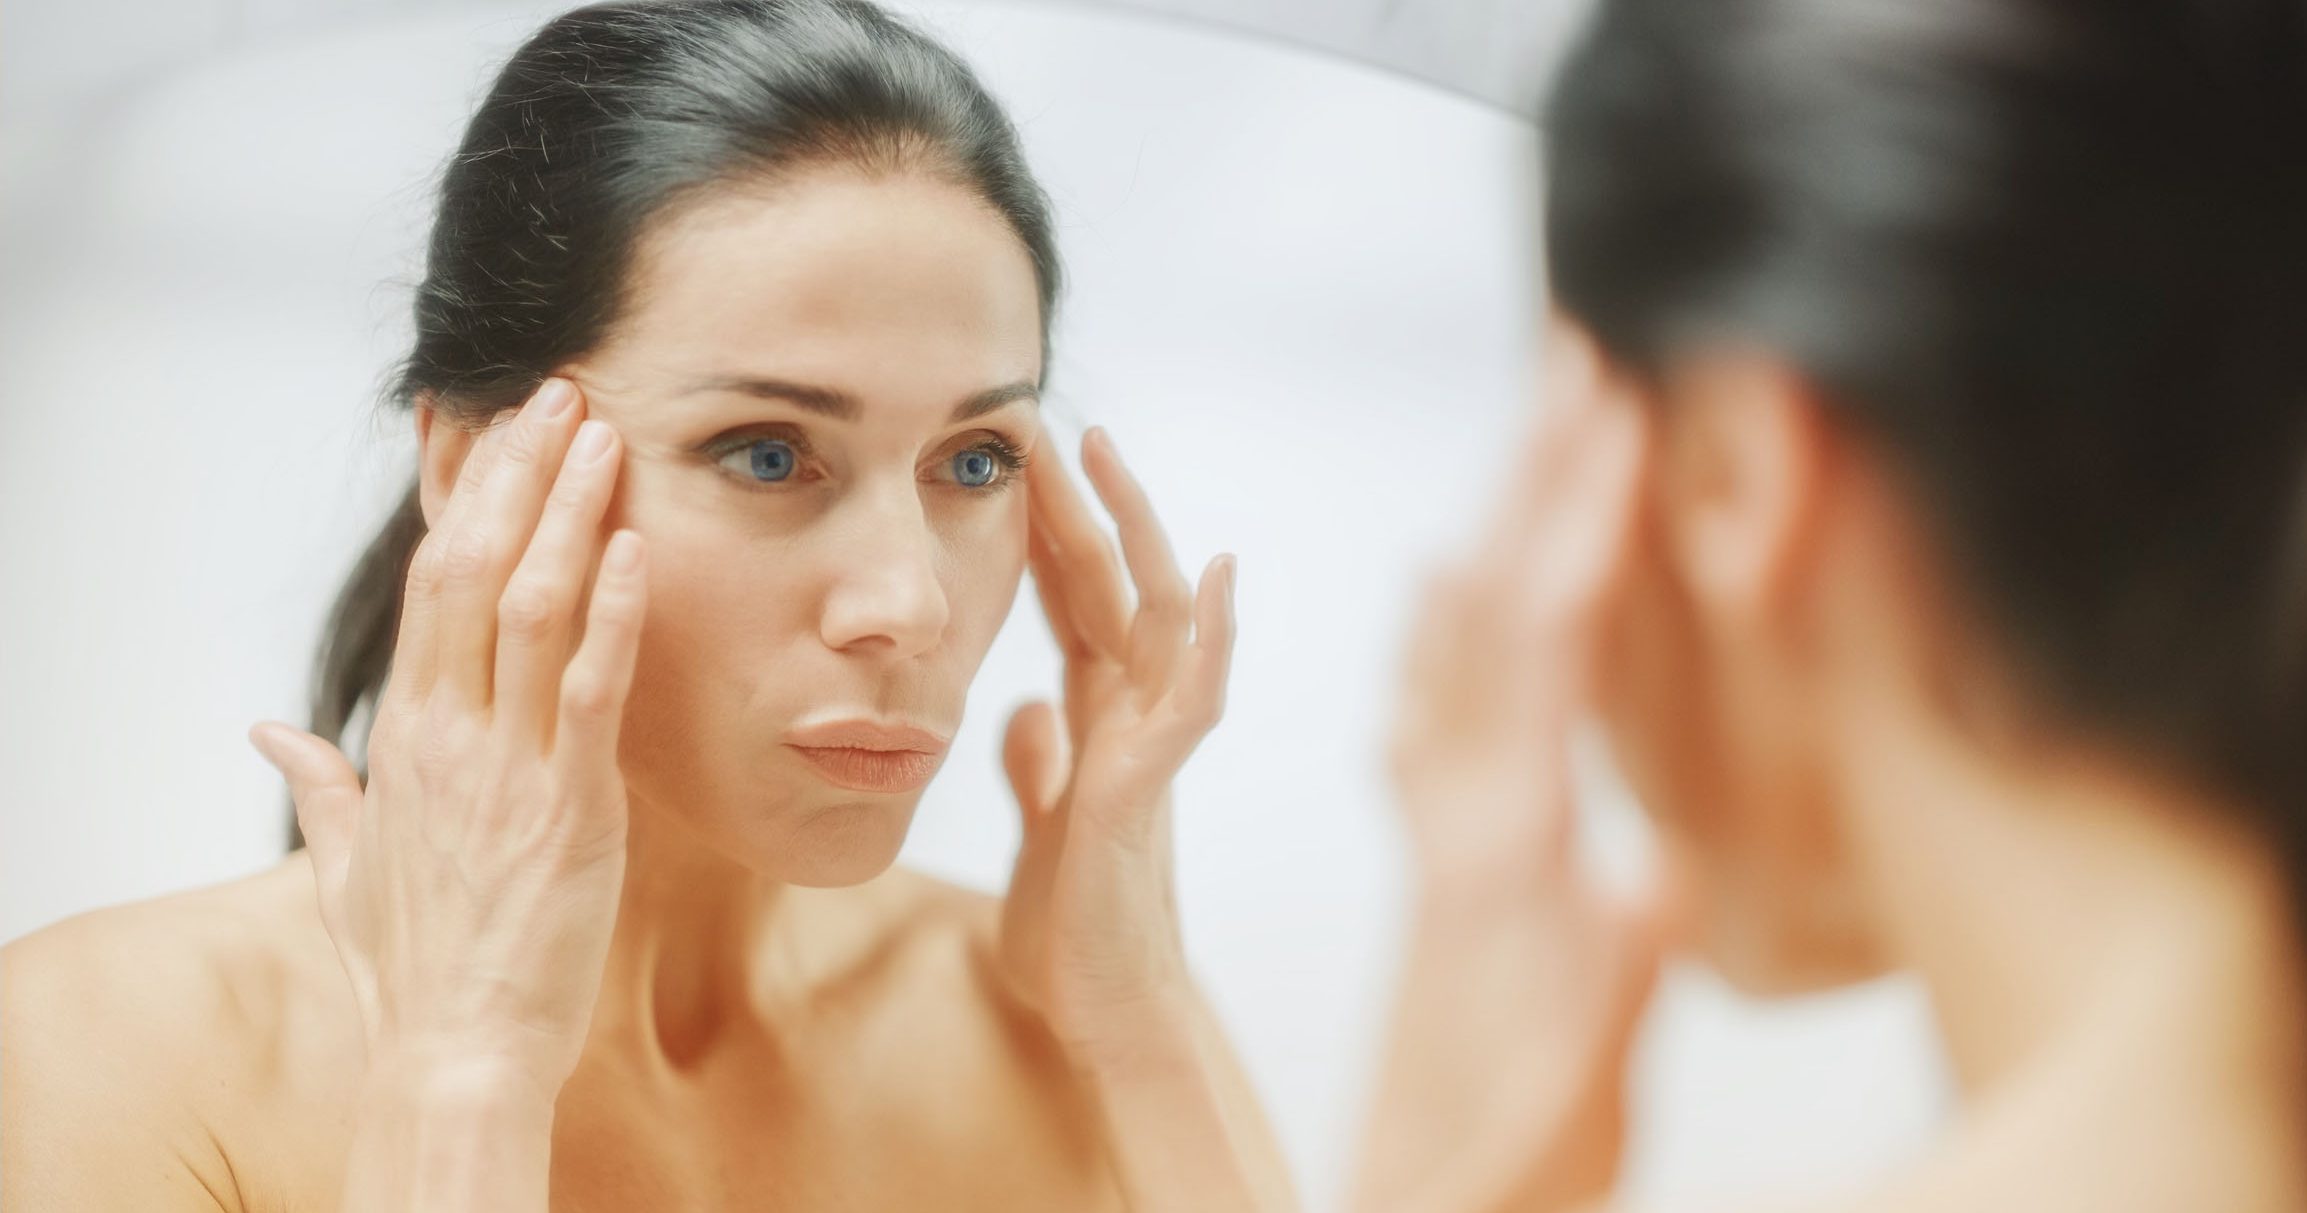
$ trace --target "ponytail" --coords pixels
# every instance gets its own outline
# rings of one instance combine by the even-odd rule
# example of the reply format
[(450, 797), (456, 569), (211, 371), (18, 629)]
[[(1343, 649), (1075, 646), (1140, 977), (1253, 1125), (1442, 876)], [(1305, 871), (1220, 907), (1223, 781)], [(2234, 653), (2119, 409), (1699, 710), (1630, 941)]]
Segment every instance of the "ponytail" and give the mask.
[[(394, 650), (408, 565), (426, 530), (417, 484), (413, 482), (358, 560), (332, 606), (314, 661), (309, 731), (343, 748), (354, 716), (366, 703), (371, 713), (384, 686)], [(291, 851), (305, 844), (292, 810), (288, 822), (288, 844)], [(365, 724), (359, 754), (346, 750), (366, 780)]]

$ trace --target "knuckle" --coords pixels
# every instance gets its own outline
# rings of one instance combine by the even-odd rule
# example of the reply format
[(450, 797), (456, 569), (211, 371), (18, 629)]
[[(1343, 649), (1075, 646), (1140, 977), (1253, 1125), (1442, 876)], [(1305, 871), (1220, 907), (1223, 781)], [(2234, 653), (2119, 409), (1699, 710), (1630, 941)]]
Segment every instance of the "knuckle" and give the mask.
[(469, 498), (486, 478), (493, 463), (494, 454), (486, 440), (485, 433), (470, 451), (459, 468), (451, 492), (451, 501)]
[(397, 677), (388, 681), (385, 691), (375, 702), (368, 731), (368, 750), (372, 755), (388, 749), (397, 751), (400, 738), (411, 722), (415, 714), (411, 699), (413, 692)]
[(516, 423), (507, 425), (498, 443), (495, 459), (504, 470), (518, 470), (536, 465), (539, 458), (539, 437), (534, 427)]
[(438, 597), (445, 580), (441, 537), (438, 532), (427, 532), (412, 555), (407, 575), (407, 592), (413, 598), (421, 601)]
[(448, 712), (436, 707), (426, 713), (424, 721), (413, 728), (409, 736), (401, 739), (400, 753), (403, 765), (410, 771), (419, 787), (429, 792), (444, 788), (462, 763), (464, 738), (458, 721), (450, 720)]
[(533, 582), (517, 582), (507, 588), (500, 598), (497, 609), (498, 625), (501, 633), (517, 639), (538, 639), (552, 634), (557, 628), (561, 612), (559, 600), (548, 588)]
[(1196, 735), (1213, 730), (1223, 717), (1225, 705), (1225, 694), (1220, 691), (1193, 696), (1183, 706), (1179, 714), (1184, 725)]
[(545, 507), (548, 512), (565, 513), (577, 513), (587, 508), (595, 492), (595, 486), (585, 477), (564, 474), (556, 480), (546, 499)]
[(608, 716), (616, 706), (616, 695), (613, 687), (598, 677), (572, 675), (564, 680), (561, 695), (561, 703), (564, 713), (573, 717), (597, 720)]
[(392, 762), (403, 752), (399, 727), (388, 717), (388, 710), (380, 706), (363, 744), (363, 759), (371, 774)]
[(640, 595), (632, 585), (619, 585), (605, 581), (595, 589), (588, 606), (590, 624), (609, 629), (622, 629), (630, 626), (639, 613), (641, 604)]
[(473, 528), (461, 528), (441, 539), (435, 561), (439, 578), (444, 582), (454, 582), (478, 577), (488, 566), (490, 559), (490, 546), (486, 535)]

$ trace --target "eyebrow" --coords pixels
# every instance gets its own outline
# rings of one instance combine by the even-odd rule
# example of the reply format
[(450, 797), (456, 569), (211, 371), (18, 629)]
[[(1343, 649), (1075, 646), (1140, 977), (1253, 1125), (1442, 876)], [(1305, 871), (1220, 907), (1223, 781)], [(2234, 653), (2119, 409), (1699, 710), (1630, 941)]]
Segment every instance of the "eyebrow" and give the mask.
[[(680, 390), (683, 395), (710, 392), (733, 392), (763, 399), (776, 400), (838, 420), (853, 421), (863, 412), (857, 397), (833, 388), (749, 375), (723, 375), (700, 380)], [(966, 421), (1021, 399), (1038, 401), (1039, 386), (1029, 381), (1019, 381), (980, 391), (961, 401), (952, 412), (949, 425)]]

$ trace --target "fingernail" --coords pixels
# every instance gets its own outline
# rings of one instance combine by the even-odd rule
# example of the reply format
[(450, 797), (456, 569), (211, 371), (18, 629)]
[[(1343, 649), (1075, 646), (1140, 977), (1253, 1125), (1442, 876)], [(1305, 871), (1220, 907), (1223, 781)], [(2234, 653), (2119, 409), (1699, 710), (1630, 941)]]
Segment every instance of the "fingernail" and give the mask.
[(543, 419), (555, 418), (566, 412), (573, 399), (573, 386), (568, 380), (556, 377), (545, 380), (533, 400), (533, 405), (539, 417)]
[(590, 463), (602, 457), (609, 450), (611, 433), (609, 425), (596, 419), (588, 419), (580, 427), (573, 448), (573, 455), (579, 462)]

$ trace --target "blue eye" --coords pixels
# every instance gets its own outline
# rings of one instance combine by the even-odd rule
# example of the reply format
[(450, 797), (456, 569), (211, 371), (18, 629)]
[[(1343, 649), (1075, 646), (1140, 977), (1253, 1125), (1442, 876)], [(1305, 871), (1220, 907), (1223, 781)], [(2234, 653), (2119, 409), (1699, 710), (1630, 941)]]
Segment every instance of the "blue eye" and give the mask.
[(994, 481), (1000, 467), (992, 454), (982, 449), (974, 449), (958, 453), (954, 458), (953, 463), (956, 478), (961, 484), (971, 487), (982, 487)]
[(789, 477), (797, 465), (797, 455), (791, 444), (778, 440), (760, 440), (747, 444), (750, 455), (750, 473), (761, 481), (782, 481)]

